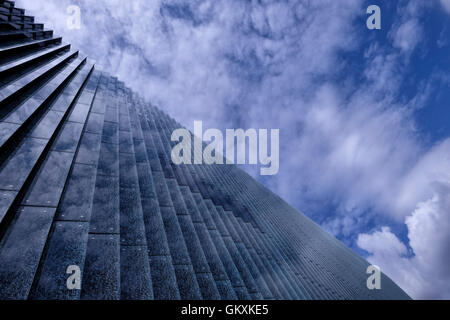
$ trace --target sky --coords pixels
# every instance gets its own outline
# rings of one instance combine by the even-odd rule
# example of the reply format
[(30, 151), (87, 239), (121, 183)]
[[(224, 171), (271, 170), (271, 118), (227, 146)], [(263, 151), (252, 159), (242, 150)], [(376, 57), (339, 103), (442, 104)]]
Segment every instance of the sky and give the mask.
[[(280, 172), (274, 176), (259, 176), (259, 168), (245, 167), (249, 172), (272, 190), (372, 263), (376, 264), (411, 296), (418, 299), (450, 299), (450, 104), (450, 0), (369, 0), (298, 0), (294, 1), (250, 0), (133, 0), (77, 0), (16, 0), (17, 6), (26, 8), (27, 12), (97, 62), (97, 67), (108, 71), (187, 127), (192, 128), (194, 120), (202, 120), (204, 128), (257, 128), (280, 129)], [(381, 30), (368, 30), (366, 25), (368, 5), (378, 5), (381, 9)], [(67, 7), (76, 4), (81, 10), (81, 29), (73, 30), (66, 25), (70, 17)]]

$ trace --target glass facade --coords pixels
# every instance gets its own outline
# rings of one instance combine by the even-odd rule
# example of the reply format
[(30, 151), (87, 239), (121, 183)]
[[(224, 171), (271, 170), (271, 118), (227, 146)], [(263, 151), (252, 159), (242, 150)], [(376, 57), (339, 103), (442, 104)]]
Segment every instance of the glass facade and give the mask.
[[(144, 101), (116, 78), (95, 69), (90, 61), (38, 24), (10, 1), (0, 1), (0, 299), (409, 299), (407, 295), (386, 276), (382, 274), (382, 290), (369, 290), (366, 285), (368, 263), (241, 170), (234, 166), (174, 165), (169, 158), (173, 145), (169, 137), (180, 125), (159, 109)], [(67, 287), (68, 266), (78, 266), (81, 272), (81, 288), (75, 289)]]

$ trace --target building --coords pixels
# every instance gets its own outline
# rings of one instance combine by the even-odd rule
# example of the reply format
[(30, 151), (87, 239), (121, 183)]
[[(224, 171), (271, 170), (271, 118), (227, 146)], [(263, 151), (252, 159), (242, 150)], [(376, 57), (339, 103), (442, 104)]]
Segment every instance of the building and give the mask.
[[(25, 14), (24, 10), (15, 8), (13, 1), (0, 1), (0, 299), (409, 299), (407, 295), (384, 274), (381, 278), (382, 290), (369, 290), (367, 286), (367, 262), (241, 170), (233, 166), (175, 165), (170, 162), (171, 132), (181, 126), (157, 108), (146, 102), (116, 78), (96, 69), (90, 60)], [(77, 287), (77, 275), (82, 285)]]

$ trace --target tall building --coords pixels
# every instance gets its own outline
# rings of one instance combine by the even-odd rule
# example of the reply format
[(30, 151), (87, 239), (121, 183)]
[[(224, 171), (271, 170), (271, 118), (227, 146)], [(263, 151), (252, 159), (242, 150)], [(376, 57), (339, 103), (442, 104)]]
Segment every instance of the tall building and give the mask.
[(159, 109), (146, 102), (116, 78), (96, 69), (90, 60), (25, 14), (24, 10), (15, 8), (13, 1), (0, 1), (0, 299), (409, 299), (407, 295), (385, 275), (381, 275), (381, 290), (368, 290), (367, 262), (241, 170), (229, 165), (174, 165), (170, 159), (172, 131), (181, 126)]

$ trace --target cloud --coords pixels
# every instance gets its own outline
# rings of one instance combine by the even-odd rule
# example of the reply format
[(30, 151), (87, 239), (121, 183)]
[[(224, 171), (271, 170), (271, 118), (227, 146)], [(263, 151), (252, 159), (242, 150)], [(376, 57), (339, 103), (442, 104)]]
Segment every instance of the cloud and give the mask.
[(450, 140), (445, 140), (421, 156), (420, 160), (416, 164), (403, 179), (401, 183), (400, 191), (397, 198), (393, 201), (398, 211), (412, 211), (418, 202), (422, 202), (430, 198), (434, 193), (432, 186), (434, 183), (445, 184), (450, 182)]
[(447, 299), (450, 295), (450, 259), (448, 255), (450, 251), (450, 180), (445, 183), (436, 181), (433, 185), (433, 194), (431, 198), (418, 204), (416, 209), (406, 218), (405, 222), (408, 228), (408, 236), (411, 248), (411, 254), (406, 247), (391, 231), (388, 227), (383, 227), (380, 231), (376, 231), (371, 234), (360, 234), (357, 241), (358, 246), (370, 253), (369, 261), (380, 266), (383, 271), (397, 281), (402, 288), (413, 297), (417, 299)]
[(447, 11), (447, 13), (450, 13), (450, 0), (440, 0), (440, 2), (445, 11)]
[(404, 2), (399, 2), (396, 13), (398, 17), (395, 21), (389, 33), (389, 37), (391, 38), (393, 47), (401, 50), (406, 60), (408, 59), (410, 55), (420, 43), (424, 41), (424, 35), (423, 24), (421, 23), (422, 13), (434, 5), (431, 1), (411, 0), (404, 5)]
[(416, 19), (411, 19), (401, 24), (395, 32), (393, 37), (394, 41), (394, 46), (400, 49), (405, 52), (411, 52), (421, 40), (422, 34), (421, 36), (422, 31), (419, 23)]
[[(196, 119), (206, 119), (208, 126), (217, 126), (229, 117), (229, 106), (240, 105), (238, 119), (241, 113), (251, 113), (256, 107), (249, 104), (241, 105), (242, 99), (247, 97), (248, 92), (261, 84), (267, 78), (273, 82), (281, 73), (284, 81), (289, 77), (296, 77), (298, 83), (307, 81), (304, 75), (325, 74), (338, 63), (334, 52), (341, 48), (348, 48), (352, 46), (351, 23), (359, 8), (359, 1), (354, 0), (338, 5), (331, 1), (298, 2), (292, 1), (273, 2), (211, 1), (155, 1), (135, 0), (131, 6), (126, 2), (116, 0), (95, 2), (80, 0), (75, 3), (81, 7), (82, 17), (82, 30), (70, 30), (66, 28), (66, 7), (74, 2), (70, 0), (37, 2), (29, 0), (21, 0), (17, 4), (29, 8), (29, 12), (55, 30), (93, 59), (104, 69), (118, 76), (146, 97), (189, 126)], [(225, 122), (230, 125), (235, 124), (233, 120)], [(95, 38), (95, 47), (91, 44)]]

